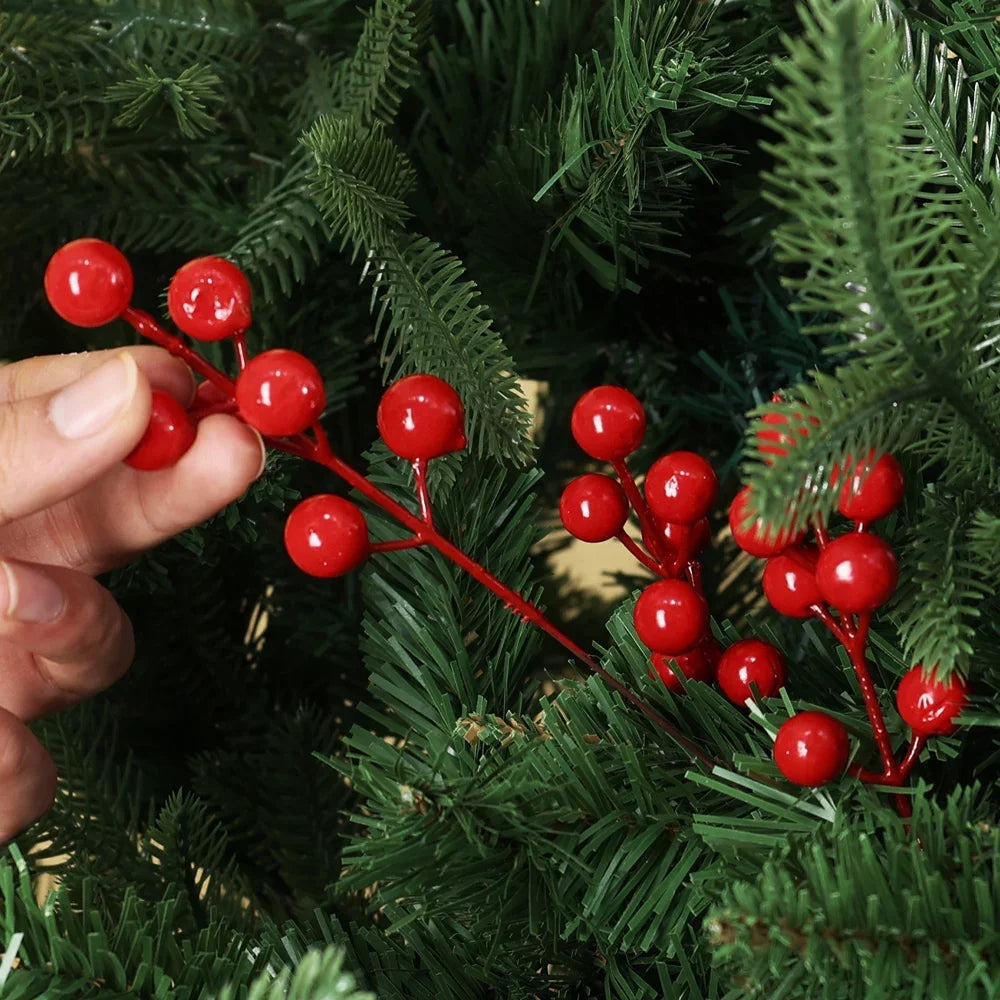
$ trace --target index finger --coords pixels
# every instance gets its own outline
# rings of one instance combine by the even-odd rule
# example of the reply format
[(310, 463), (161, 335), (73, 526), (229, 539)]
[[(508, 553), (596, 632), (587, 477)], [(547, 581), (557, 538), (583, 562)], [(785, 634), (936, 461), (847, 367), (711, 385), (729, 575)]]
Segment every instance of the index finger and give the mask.
[(196, 388), (194, 375), (185, 363), (160, 347), (141, 345), (128, 348), (36, 357), (0, 365), (0, 403), (13, 402), (53, 392), (75, 381), (87, 372), (98, 367), (114, 355), (126, 352), (132, 356), (152, 387), (167, 391), (186, 406), (193, 400)]

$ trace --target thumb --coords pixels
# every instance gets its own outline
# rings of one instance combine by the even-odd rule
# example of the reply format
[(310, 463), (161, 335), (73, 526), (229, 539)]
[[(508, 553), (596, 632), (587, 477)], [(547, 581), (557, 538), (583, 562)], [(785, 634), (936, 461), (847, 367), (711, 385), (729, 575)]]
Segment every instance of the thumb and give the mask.
[(76, 493), (127, 456), (141, 438), (149, 421), (152, 390), (130, 353), (120, 351), (103, 364), (54, 393), (0, 405), (0, 524), (45, 508)]

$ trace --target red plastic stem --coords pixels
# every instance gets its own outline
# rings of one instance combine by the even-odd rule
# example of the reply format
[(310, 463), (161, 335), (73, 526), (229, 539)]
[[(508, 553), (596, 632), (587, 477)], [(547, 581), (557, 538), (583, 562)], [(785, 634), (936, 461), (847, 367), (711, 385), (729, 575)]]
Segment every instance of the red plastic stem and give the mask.
[(640, 523), (644, 541), (658, 565), (658, 573), (663, 576), (669, 576), (667, 569), (671, 554), (667, 549), (661, 530), (636, 483), (624, 459), (612, 461), (612, 466)]
[(243, 371), (246, 367), (248, 360), (248, 355), (246, 341), (246, 331), (239, 331), (233, 335), (233, 339), (239, 371)]
[(818, 547), (822, 551), (829, 542), (829, 537), (828, 532), (821, 519), (817, 517), (814, 522), (813, 528)]
[[(525, 621), (534, 625), (554, 639), (590, 670), (642, 712), (690, 756), (691, 760), (711, 770), (717, 763), (676, 728), (598, 664), (588, 653), (549, 621), (538, 607), (510, 588), (438, 532), (377, 487), (333, 452), (321, 427), (317, 424), (313, 428), (317, 440), (311, 454), (305, 456), (332, 471), (360, 493), (423, 539), (423, 543), (432, 546), (502, 600), (507, 608), (515, 612)], [(273, 441), (275, 447), (284, 448), (285, 441)]]
[(915, 765), (926, 743), (926, 737), (914, 735), (906, 754), (899, 766), (898, 771), (900, 783), (907, 778)]
[(166, 331), (147, 312), (128, 306), (122, 314), (122, 318), (132, 326), (138, 334), (165, 348), (172, 354), (184, 360), (195, 372), (214, 384), (232, 398), (235, 398), (235, 386), (233, 381), (224, 375), (194, 351), (179, 337)]
[(425, 459), (418, 458), (412, 461), (412, 465), (417, 495), (422, 519), (426, 525), (433, 526), (433, 515), (427, 478), (427, 463)]
[(615, 536), (628, 551), (643, 565), (652, 572), (658, 576), (662, 575), (661, 568), (642, 548), (635, 540), (630, 537), (624, 529)]
[(866, 612), (858, 615), (858, 627), (854, 635), (846, 645), (865, 703), (867, 712), (882, 762), (886, 777), (893, 778), (897, 775), (897, 765), (877, 694), (870, 672), (865, 652), (871, 621), (871, 612)]

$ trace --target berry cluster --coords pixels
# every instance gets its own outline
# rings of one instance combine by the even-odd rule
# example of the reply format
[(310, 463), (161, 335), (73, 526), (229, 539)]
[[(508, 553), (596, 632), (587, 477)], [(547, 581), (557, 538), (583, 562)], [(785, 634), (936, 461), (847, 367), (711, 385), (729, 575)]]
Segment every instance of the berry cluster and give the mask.
[[(506, 585), (440, 533), (434, 523), (427, 477), (428, 461), (466, 447), (463, 404), (453, 387), (429, 373), (406, 376), (388, 387), (378, 407), (378, 429), (388, 448), (413, 466), (416, 512), (393, 499), (333, 453), (320, 421), (326, 402), (321, 374), (303, 354), (279, 348), (248, 357), (245, 335), (252, 319), (250, 283), (236, 266), (218, 257), (202, 257), (182, 266), (170, 282), (166, 306), (176, 326), (195, 341), (232, 340), (237, 370), (235, 380), (206, 361), (184, 339), (164, 330), (149, 314), (130, 306), (134, 280), (127, 260), (115, 247), (96, 239), (80, 239), (56, 251), (45, 273), (45, 291), (55, 311), (70, 323), (90, 328), (121, 317), (142, 335), (184, 360), (204, 380), (187, 410), (172, 396), (155, 390), (148, 431), (126, 461), (139, 470), (161, 469), (179, 461), (195, 440), (197, 422), (213, 413), (229, 413), (256, 429), (270, 446), (321, 464), (411, 532), (408, 537), (372, 544), (362, 509), (343, 497), (323, 493), (301, 501), (288, 516), (284, 536), (289, 557), (305, 572), (325, 579), (352, 571), (371, 554), (429, 545), (496, 595), (509, 610), (548, 634), (662, 729), (703, 768), (717, 764), (547, 619), (540, 608)], [(658, 578), (642, 591), (632, 614), (637, 636), (650, 650), (651, 674), (679, 695), (688, 681), (716, 681), (729, 700), (741, 705), (776, 694), (786, 681), (786, 664), (779, 650), (760, 639), (739, 640), (722, 653), (711, 637), (698, 557), (711, 538), (707, 517), (718, 495), (718, 480), (710, 464), (695, 452), (675, 451), (654, 461), (640, 491), (625, 461), (643, 440), (647, 416), (635, 395), (620, 387), (602, 386), (583, 394), (573, 410), (571, 426), (575, 440), (591, 458), (610, 463), (617, 479), (595, 472), (578, 477), (565, 488), (560, 501), (561, 520), (574, 536), (591, 543), (616, 538)], [(891, 596), (899, 572), (892, 548), (867, 527), (896, 508), (903, 496), (903, 475), (893, 456), (870, 456), (843, 469), (839, 509), (855, 529), (831, 540), (824, 525), (813, 525), (814, 543), (806, 542), (808, 530), (785, 526), (776, 532), (755, 516), (749, 487), (736, 496), (728, 513), (733, 536), (745, 551), (767, 560), (762, 581), (767, 600), (783, 615), (818, 618), (847, 649), (859, 681), (882, 760), (882, 773), (851, 769), (862, 780), (898, 786), (906, 779), (928, 735), (951, 732), (968, 694), (959, 677), (944, 683), (915, 666), (900, 682), (896, 705), (915, 736), (902, 763), (894, 757), (865, 656), (871, 613)], [(774, 745), (775, 762), (786, 777), (800, 785), (821, 786), (843, 770), (850, 746), (844, 725), (824, 712), (801, 712), (781, 726)], [(784, 454), (796, 441), (783, 426), (788, 417), (770, 414), (760, 438), (764, 456)], [(641, 543), (625, 531), (631, 510), (640, 524)], [(818, 422), (795, 413), (803, 436)]]
[[(898, 712), (914, 735), (902, 762), (896, 759), (868, 666), (866, 652), (872, 613), (890, 598), (898, 580), (898, 563), (891, 545), (870, 530), (870, 524), (890, 514), (901, 504), (906, 486), (902, 470), (894, 455), (869, 453), (861, 462), (850, 459), (830, 475), (831, 486), (839, 489), (838, 512), (851, 523), (850, 530), (832, 539), (824, 523), (812, 525), (813, 542), (807, 541), (808, 528), (773, 528), (756, 516), (750, 486), (741, 490), (729, 510), (730, 529), (738, 545), (752, 555), (766, 559), (761, 583), (768, 602), (781, 614), (798, 619), (817, 618), (847, 650), (862, 693), (883, 767), (880, 774), (852, 766), (852, 773), (867, 782), (898, 786), (906, 779), (928, 735), (951, 733), (968, 697), (965, 683), (955, 674), (946, 684), (917, 664), (899, 683), (896, 700)], [(840, 774), (847, 762), (850, 747), (844, 726), (830, 715), (814, 711), (795, 714), (780, 727), (773, 750), (777, 766), (789, 780), (804, 786), (821, 786)], [(764, 417), (766, 427), (757, 435), (763, 455), (782, 455), (796, 440), (779, 427), (789, 418), (773, 412)], [(814, 416), (807, 422), (796, 412), (800, 436), (819, 423)]]

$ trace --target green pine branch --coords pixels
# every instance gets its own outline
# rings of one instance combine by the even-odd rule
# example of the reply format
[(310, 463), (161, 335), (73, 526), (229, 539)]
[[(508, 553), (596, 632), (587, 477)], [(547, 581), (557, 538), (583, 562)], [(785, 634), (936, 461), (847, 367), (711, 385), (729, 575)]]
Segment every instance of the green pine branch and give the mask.
[(732, 976), (768, 995), (805, 995), (815, 984), (834, 984), (843, 1000), (868, 1000), (876, 996), (946, 996), (961, 1000), (992, 996), (999, 990), (997, 934), (1000, 830), (993, 819), (985, 819), (978, 789), (955, 790), (940, 806), (924, 787), (915, 792), (912, 829), (870, 795), (864, 812), (841, 812), (835, 825), (792, 840), (754, 877), (724, 888), (706, 926), (720, 961)]
[(377, 121), (368, 129), (355, 121), (325, 116), (303, 136), (303, 142), (316, 158), (314, 195), (332, 230), (365, 259), (364, 274), (373, 281), (372, 305), (376, 312), (386, 380), (417, 371), (431, 372), (451, 382), (462, 397), (468, 417), (468, 436), (475, 453), (524, 462), (532, 450), (527, 436), (530, 420), (511, 359), (472, 280), (467, 279), (461, 261), (432, 241), (405, 233), (402, 227), (409, 214), (404, 200), (413, 183), (414, 170)]
[(131, 79), (117, 82), (108, 88), (106, 97), (111, 104), (124, 104), (112, 123), (125, 127), (139, 129), (154, 117), (163, 105), (169, 108), (176, 120), (178, 130), (184, 138), (193, 139), (212, 131), (216, 126), (215, 120), (206, 107), (224, 100), (219, 90), (222, 79), (205, 64), (189, 66), (176, 76), (166, 76), (147, 65), (132, 64), (134, 75)]
[[(904, 57), (900, 31), (867, 0), (816, 0), (805, 11), (803, 37), (788, 41), (789, 58), (778, 66), (785, 80), (772, 121), (780, 140), (770, 147), (777, 161), (766, 194), (788, 217), (776, 233), (780, 259), (792, 268), (788, 283), (799, 292), (799, 307), (831, 318), (812, 330), (839, 335), (835, 348), (857, 356), (831, 378), (817, 376), (812, 384), (791, 391), (786, 405), (761, 409), (779, 411), (790, 419), (795, 445), (770, 465), (762, 462), (754, 439), (764, 426), (756, 420), (746, 449), (759, 514), (773, 524), (827, 514), (837, 505), (828, 470), (851, 454), (908, 448), (930, 463), (950, 459), (945, 475), (952, 484), (997, 480), (1000, 463), (1000, 399), (993, 381), (967, 362), (971, 331), (977, 339), (997, 289), (1000, 230), (992, 221), (975, 226), (974, 209), (990, 216), (969, 140), (960, 147), (952, 140), (935, 151), (934, 136), (951, 136), (955, 129), (945, 123), (955, 102), (925, 99), (935, 86)], [(974, 230), (965, 247), (956, 223), (972, 219)], [(803, 424), (804, 403), (820, 421), (819, 429)]]

